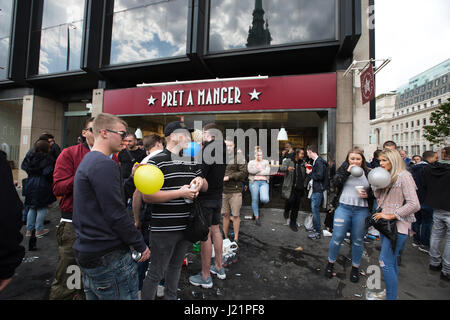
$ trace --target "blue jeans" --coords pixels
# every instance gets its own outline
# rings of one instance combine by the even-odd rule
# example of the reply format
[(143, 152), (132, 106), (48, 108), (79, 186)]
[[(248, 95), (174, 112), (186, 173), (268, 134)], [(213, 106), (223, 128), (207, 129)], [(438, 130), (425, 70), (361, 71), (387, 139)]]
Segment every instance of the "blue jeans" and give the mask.
[(313, 215), (313, 226), (316, 232), (321, 233), (320, 211), (320, 207), (322, 202), (323, 196), (323, 192), (316, 192), (311, 194), (311, 207)]
[(44, 229), (44, 225), (45, 217), (48, 211), (47, 207), (41, 208), (36, 208), (30, 207), (28, 212), (27, 221), (27, 230), (29, 231), (33, 231), (31, 230), (36, 229), (36, 231), (40, 231)]
[(412, 230), (415, 232), (414, 236), (414, 240), (420, 244), (426, 246), (430, 246), (430, 242), (431, 232), (433, 221), (433, 208), (430, 207), (423, 204), (421, 204), (421, 210), (415, 213), (416, 222), (412, 223)]
[(380, 233), (381, 246), (381, 250), (379, 260), (380, 266), (382, 270), (386, 287), (386, 300), (396, 300), (398, 293), (398, 270), (397, 257), (399, 256), (399, 252), (404, 248), (406, 240), (408, 236), (404, 234), (397, 233), (397, 241), (395, 251), (394, 253), (392, 249), (391, 241)]
[(137, 263), (132, 259), (130, 251), (121, 255), (111, 262), (101, 266), (93, 268), (82, 268), (82, 273), (84, 289), (86, 297), (86, 300), (138, 300), (138, 287), (139, 283), (138, 276), (138, 268)]
[(369, 214), (369, 209), (366, 207), (360, 207), (342, 204), (339, 205), (334, 214), (333, 234), (329, 246), (329, 253), (328, 258), (330, 262), (334, 263), (338, 257), (339, 250), (348, 230), (351, 230), (352, 242), (352, 265), (359, 268), (363, 250), (363, 239), (366, 232), (366, 226), (365, 222), (366, 218)]
[(250, 183), (250, 190), (252, 198), (252, 207), (255, 218), (259, 216), (259, 201), (260, 201), (265, 204), (269, 202), (269, 184), (265, 181), (261, 181), (257, 180), (252, 183)]

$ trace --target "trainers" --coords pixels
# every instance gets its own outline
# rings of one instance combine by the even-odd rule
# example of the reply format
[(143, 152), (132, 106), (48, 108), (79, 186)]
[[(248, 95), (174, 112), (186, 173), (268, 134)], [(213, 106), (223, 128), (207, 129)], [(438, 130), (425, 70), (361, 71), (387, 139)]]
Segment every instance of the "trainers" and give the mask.
[(309, 235), (308, 234), (308, 238), (312, 240), (316, 240), (321, 239), (321, 237), (320, 233), (316, 232), (313, 233)]
[(384, 290), (380, 292), (374, 292), (368, 291), (366, 295), (366, 300), (385, 300), (386, 298), (386, 290)]
[(412, 246), (415, 247), (419, 247), (420, 245), (421, 244), (417, 241), (415, 240), (412, 241)]
[(36, 231), (36, 238), (41, 238), (45, 235), (49, 233), (49, 229), (44, 229), (40, 231)]
[(290, 219), (286, 219), (286, 223), (283, 225), (288, 226), (290, 225)]
[(331, 233), (327, 230), (323, 230), (323, 236), (326, 237), (332, 237), (332, 233)]
[(211, 278), (209, 275), (205, 280), (203, 277), (201, 271), (199, 274), (189, 277), (189, 281), (192, 285), (196, 286), (200, 286), (204, 288), (211, 288), (213, 287), (213, 283)]
[(441, 279), (446, 281), (449, 282), (450, 282), (450, 275), (447, 275), (445, 274), (441, 271), (440, 277)]
[(210, 268), (210, 272), (215, 275), (220, 279), (222, 280), (226, 279), (226, 277), (225, 268), (221, 267), (223, 268), (218, 269), (214, 266), (216, 265), (211, 265)]
[(353, 266), (352, 267), (350, 275), (350, 278), (351, 282), (356, 283), (359, 281), (359, 268), (357, 268)]
[(418, 250), (427, 254), (429, 254), (429, 247), (425, 245), (419, 245)]
[(26, 237), (31, 237), (31, 233), (32, 235), (31, 231), (27, 230), (26, 233)]
[(259, 218), (257, 219), (256, 219), (255, 223), (257, 226), (261, 226), (261, 223)]
[(164, 297), (164, 295), (165, 287), (161, 285), (158, 285), (157, 290), (157, 297), (160, 298)]
[(334, 276), (333, 275), (334, 263), (332, 263), (328, 262), (328, 263), (325, 270), (325, 276), (330, 279)]
[(429, 267), (430, 270), (435, 271), (441, 271), (442, 269), (442, 264), (438, 265), (440, 266), (435, 266), (430, 264)]

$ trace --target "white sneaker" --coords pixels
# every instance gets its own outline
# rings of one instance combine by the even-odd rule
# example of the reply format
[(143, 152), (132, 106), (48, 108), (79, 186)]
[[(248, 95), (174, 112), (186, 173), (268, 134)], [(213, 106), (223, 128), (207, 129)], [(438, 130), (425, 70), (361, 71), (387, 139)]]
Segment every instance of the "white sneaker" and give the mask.
[(286, 219), (286, 223), (283, 225), (288, 226), (290, 225), (290, 219)]
[(383, 291), (379, 292), (374, 292), (368, 291), (366, 295), (366, 300), (386, 300), (386, 290), (384, 289)]
[(323, 230), (323, 236), (326, 237), (331, 237), (332, 236), (332, 232), (331, 234), (328, 230)]
[(164, 295), (165, 287), (161, 285), (158, 285), (157, 290), (157, 297), (160, 298), (164, 297)]

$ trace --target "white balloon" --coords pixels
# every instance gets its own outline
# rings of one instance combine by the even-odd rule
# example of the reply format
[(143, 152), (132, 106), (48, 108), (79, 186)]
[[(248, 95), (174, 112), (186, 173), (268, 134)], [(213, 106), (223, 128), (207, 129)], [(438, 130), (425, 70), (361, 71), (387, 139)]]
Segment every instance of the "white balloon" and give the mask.
[(391, 176), (389, 172), (383, 168), (382, 167), (378, 167), (372, 170), (371, 170), (368, 176), (368, 180), (371, 185), (376, 187), (379, 188), (385, 188), (390, 184), (391, 180)]
[(350, 172), (352, 176), (357, 177), (361, 177), (364, 173), (364, 172), (362, 168), (358, 166), (355, 166), (351, 168)]

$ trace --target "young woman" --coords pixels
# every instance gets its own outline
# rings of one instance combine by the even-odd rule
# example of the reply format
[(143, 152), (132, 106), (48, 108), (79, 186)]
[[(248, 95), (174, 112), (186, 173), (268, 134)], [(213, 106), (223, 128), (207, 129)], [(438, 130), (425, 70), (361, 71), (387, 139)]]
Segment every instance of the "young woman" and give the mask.
[(382, 212), (374, 213), (374, 220), (382, 218), (390, 220), (397, 219), (396, 223), (398, 234), (395, 250), (393, 250), (389, 239), (380, 234), (381, 243), (382, 243), (379, 261), (383, 273), (386, 286), (386, 300), (396, 300), (398, 288), (398, 269), (397, 258), (401, 250), (403, 250), (408, 233), (411, 228), (411, 223), (415, 222), (415, 218), (414, 213), (420, 210), (420, 203), (417, 196), (416, 189), (416, 185), (411, 174), (407, 171), (405, 163), (398, 151), (394, 150), (384, 149), (380, 155), (380, 166), (388, 171), (391, 176), (391, 182), (389, 186), (383, 189), (374, 188), (374, 193), (379, 207), (382, 208)]
[(36, 237), (39, 238), (43, 236), (49, 232), (49, 229), (44, 229), (44, 220), (48, 210), (47, 206), (56, 201), (56, 199), (52, 191), (52, 178), (54, 167), (54, 159), (49, 152), (50, 150), (50, 145), (47, 141), (41, 140), (36, 143), (34, 152), (30, 154), (27, 160), (29, 164), (26, 171), (28, 175), (24, 194), (25, 196), (25, 203), (29, 208), (27, 222), (27, 231), (26, 236), (30, 236), (33, 229), (36, 229)]
[(261, 225), (259, 218), (259, 201), (265, 204), (269, 202), (269, 186), (270, 168), (270, 164), (268, 160), (263, 160), (263, 154), (259, 147), (255, 147), (255, 159), (248, 162), (249, 184), (252, 200), (252, 205), (253, 213), (255, 217), (255, 222), (257, 226)]
[[(365, 222), (369, 214), (373, 201), (373, 197), (367, 177), (370, 170), (367, 166), (365, 158), (361, 150), (356, 148), (348, 152), (346, 159), (334, 176), (333, 183), (336, 189), (336, 195), (332, 202), (332, 206), (336, 209), (334, 214), (333, 233), (329, 246), (328, 264), (326, 268), (326, 276), (330, 278), (333, 276), (333, 269), (342, 243), (348, 230), (351, 229), (352, 243), (352, 268), (350, 278), (352, 282), (359, 282), (359, 268), (361, 259), (363, 252), (363, 241), (366, 230), (366, 226)], [(351, 171), (353, 167), (359, 167), (364, 170), (364, 174), (359, 177), (352, 176)]]

